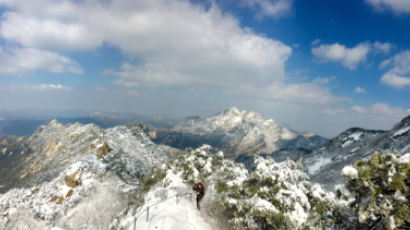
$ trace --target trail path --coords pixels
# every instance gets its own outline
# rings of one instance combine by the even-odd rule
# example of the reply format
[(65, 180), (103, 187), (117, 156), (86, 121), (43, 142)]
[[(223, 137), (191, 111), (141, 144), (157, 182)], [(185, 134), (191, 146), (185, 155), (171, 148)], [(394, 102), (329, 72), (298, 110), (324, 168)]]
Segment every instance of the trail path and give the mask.
[(209, 219), (197, 209), (195, 197), (192, 190), (182, 180), (178, 175), (168, 175), (169, 184), (164, 187), (158, 187), (150, 191), (145, 198), (145, 205), (138, 209), (136, 214), (128, 217), (122, 226), (129, 230), (211, 230), (215, 228)]
[(136, 221), (135, 229), (158, 230), (177, 230), (175, 229), (184, 230), (209, 230), (213, 227), (208, 223), (201, 217), (201, 213), (196, 209), (194, 198), (191, 202), (187, 197), (182, 197), (178, 199), (178, 204), (176, 203), (176, 196), (150, 208), (148, 222), (147, 219), (147, 211)]

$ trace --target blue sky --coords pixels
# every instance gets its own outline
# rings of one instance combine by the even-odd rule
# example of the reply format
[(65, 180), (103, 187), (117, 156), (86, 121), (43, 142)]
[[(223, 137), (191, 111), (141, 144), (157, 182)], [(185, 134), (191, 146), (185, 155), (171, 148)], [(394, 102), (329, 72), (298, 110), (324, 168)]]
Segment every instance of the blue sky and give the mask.
[(312, 131), (328, 137), (334, 136), (348, 127), (357, 126), (376, 129), (389, 129), (402, 118), (410, 114), (410, 39), (410, 2), (406, 0), (350, 0), (340, 1), (318, 0), (217, 0), (213, 1), (165, 0), (110, 0), (106, 1), (0, 0), (0, 111), (55, 111), (112, 112), (119, 111), (139, 112), (167, 118), (181, 118), (192, 114), (210, 115), (232, 106), (261, 113), (265, 117), (289, 124), (295, 129)]

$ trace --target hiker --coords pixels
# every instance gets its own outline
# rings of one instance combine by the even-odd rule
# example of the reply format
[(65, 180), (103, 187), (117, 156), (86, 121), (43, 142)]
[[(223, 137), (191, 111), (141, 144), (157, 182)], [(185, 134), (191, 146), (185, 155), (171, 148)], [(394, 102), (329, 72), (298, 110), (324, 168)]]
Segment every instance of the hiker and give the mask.
[(204, 196), (205, 191), (205, 187), (204, 186), (202, 183), (197, 183), (193, 186), (193, 190), (196, 191), (196, 198), (197, 206), (198, 210), (200, 210), (200, 206), (199, 203)]

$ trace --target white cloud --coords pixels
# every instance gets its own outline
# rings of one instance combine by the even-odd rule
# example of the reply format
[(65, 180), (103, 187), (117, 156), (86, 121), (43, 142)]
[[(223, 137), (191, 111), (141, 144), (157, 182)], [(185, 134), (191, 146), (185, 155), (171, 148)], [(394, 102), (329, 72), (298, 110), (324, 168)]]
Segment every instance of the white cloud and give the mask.
[(97, 92), (108, 92), (111, 90), (107, 89), (109, 88), (98, 86), (95, 87), (91, 89)]
[(404, 13), (410, 13), (410, 1), (406, 0), (366, 0), (367, 3), (371, 5), (377, 10), (381, 11), (386, 10), (390, 10), (397, 14)]
[(373, 43), (364, 42), (359, 44), (354, 47), (350, 48), (338, 43), (330, 44), (322, 44), (318, 46), (320, 40), (316, 40), (312, 42), (312, 45), (317, 47), (312, 47), (312, 54), (322, 60), (327, 61), (339, 62), (351, 70), (356, 69), (359, 64), (365, 62), (367, 59), (369, 54), (387, 54), (393, 49), (394, 45), (390, 43), (377, 41)]
[(322, 113), (327, 115), (329, 116), (333, 116), (338, 115), (342, 113), (346, 112), (346, 110), (342, 108), (338, 109), (327, 109), (321, 110)]
[(377, 103), (373, 105), (368, 107), (358, 106), (353, 106), (352, 109), (354, 111), (364, 118), (367, 118), (384, 121), (394, 121), (396, 122), (400, 120), (404, 117), (409, 115), (410, 111), (409, 110), (397, 107), (392, 107), (387, 104), (381, 103)]
[(137, 91), (133, 90), (128, 90), (127, 93), (128, 95), (133, 96), (139, 96), (140, 95)]
[[(119, 78), (118, 83), (124, 86), (147, 85), (162, 85), (195, 84), (199, 83), (210, 86), (222, 86), (253, 83), (261, 85), (275, 81), (281, 81), (284, 76), (284, 65), (291, 53), (291, 48), (279, 41), (258, 35), (246, 28), (242, 28), (236, 18), (223, 12), (214, 5), (209, 8), (194, 4), (188, 1), (144, 0), (139, 1), (127, 0), (113, 0), (102, 3), (96, 0), (82, 2), (41, 0), (27, 2), (16, 0), (14, 13), (7, 13), (1, 26), (4, 38), (24, 46), (61, 50), (68, 49), (91, 49), (103, 43), (114, 45), (133, 58), (138, 61), (138, 65), (124, 64), (118, 74)], [(47, 7), (29, 7), (34, 2)]]
[(366, 90), (365, 89), (358, 86), (357, 86), (354, 91), (355, 94), (366, 94)]
[(82, 72), (81, 68), (77, 63), (66, 57), (60, 55), (56, 53), (38, 49), (28, 48), (16, 48), (4, 49), (0, 46), (0, 74), (21, 74), (25, 72), (41, 70), (56, 73), (71, 72), (77, 74), (81, 74)]
[[(76, 1), (30, 0), (7, 1), (13, 12), (6, 13), (1, 25), (1, 34), (5, 39), (18, 45), (59, 51), (68, 49), (79, 50), (93, 49), (105, 43), (118, 48), (130, 58), (118, 68), (105, 71), (115, 77), (115, 83), (124, 87), (137, 88), (135, 92), (140, 92), (139, 88), (154, 87), (171, 87), (189, 89), (205, 88), (225, 93), (251, 97), (258, 95), (263, 98), (298, 103), (321, 104), (332, 103), (341, 100), (329, 91), (325, 85), (328, 79), (322, 79), (322, 83), (317, 82), (292, 84), (285, 84), (285, 64), (292, 51), (291, 47), (279, 41), (261, 35), (241, 26), (238, 20), (230, 14), (223, 12), (214, 4), (209, 8), (183, 0), (168, 1), (164, 0), (110, 0), (102, 2), (98, 0)], [(261, 10), (265, 16), (279, 15), (291, 8), (292, 1), (249, 1), (254, 7), (269, 6)], [(355, 54), (349, 54), (347, 59), (354, 59)], [(40, 5), (45, 7), (34, 7)]]
[(41, 84), (37, 85), (13, 85), (8, 87), (9, 90), (13, 90), (36, 91), (69, 91), (73, 90), (73, 88), (59, 84)]
[(316, 39), (312, 41), (311, 44), (313, 46), (315, 46), (321, 43), (323, 41), (320, 39)]
[(321, 59), (331, 61), (337, 62), (341, 62), (342, 64), (350, 69), (355, 69), (358, 64), (365, 61), (369, 52), (371, 48), (369, 44), (365, 43), (361, 43), (354, 47), (350, 48), (347, 47), (338, 43), (327, 45), (329, 44), (323, 44), (317, 47), (312, 48), (312, 54)]
[(327, 89), (318, 85), (309, 83), (305, 83), (303, 84), (291, 84), (280, 86), (282, 85), (274, 85), (270, 87), (270, 91), (272, 99), (278, 99), (292, 101), (296, 101), (300, 103), (313, 104), (324, 104), (333, 103), (339, 101), (344, 100), (344, 98), (340, 98), (335, 96)]
[(247, 6), (257, 11), (256, 16), (261, 18), (264, 17), (270, 17), (275, 18), (283, 16), (287, 14), (291, 11), (293, 3), (293, 0), (242, 0), (243, 3)]
[(320, 77), (313, 79), (312, 83), (320, 85), (326, 85), (335, 80), (337, 78), (334, 76), (330, 76), (332, 77)]
[(352, 110), (359, 114), (364, 114), (368, 111), (367, 110), (365, 107), (357, 106), (352, 106)]
[(410, 86), (410, 77), (407, 77), (401, 76), (392, 72), (388, 72), (382, 76), (381, 81), (382, 83), (396, 88), (401, 88)]
[(398, 54), (393, 57), (382, 62), (380, 66), (383, 68), (388, 66), (392, 66), (392, 68), (384, 74), (380, 80), (382, 84), (388, 85), (396, 88), (400, 88), (409, 87), (410, 85), (410, 50), (406, 50)]
[(327, 104), (331, 104), (346, 101), (350, 99), (343, 97), (338, 97), (332, 94), (329, 89), (318, 84), (312, 83), (286, 84), (280, 83), (278, 84), (273, 84), (269, 85), (265, 88), (253, 88), (247, 87), (232, 89), (229, 93), (235, 94), (248, 93), (246, 94), (275, 101), (280, 101), (293, 104), (297, 104), (307, 106), (322, 106)]
[(394, 45), (390, 43), (386, 42), (381, 42), (377, 41), (373, 44), (375, 49), (384, 53), (384, 54), (388, 54), (394, 47)]
[(4, 18), (1, 24), (0, 31), (0, 35), (7, 40), (15, 42), (27, 47), (34, 47), (43, 49), (70, 50), (83, 50), (97, 48), (101, 43), (101, 41), (96, 34), (93, 33), (88, 30), (86, 25), (75, 22), (64, 22), (51, 18), (40, 18), (33, 16), (28, 16), (17, 13), (10, 12), (3, 15)]

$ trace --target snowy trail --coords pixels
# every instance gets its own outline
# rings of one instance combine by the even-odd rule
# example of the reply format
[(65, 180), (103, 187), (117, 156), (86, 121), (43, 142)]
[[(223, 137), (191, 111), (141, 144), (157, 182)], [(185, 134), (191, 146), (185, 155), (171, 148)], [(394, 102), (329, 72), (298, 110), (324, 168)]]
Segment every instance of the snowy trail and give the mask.
[[(196, 206), (196, 202), (194, 194), (186, 184), (182, 182), (181, 178), (176, 175), (171, 175), (172, 178), (168, 177), (170, 183), (166, 188), (160, 187), (150, 191), (146, 196), (146, 204), (140, 208), (137, 214), (130, 216), (121, 224), (124, 229), (131, 230), (210, 230), (215, 229), (210, 222), (206, 220)], [(166, 193), (166, 199), (162, 199), (160, 194), (163, 194)], [(149, 209), (149, 214), (147, 220), (147, 209)], [(184, 195), (175, 196), (178, 194), (186, 194)], [(192, 193), (191, 197), (188, 195)]]
[(170, 230), (174, 229), (187, 230), (207, 230), (212, 229), (212, 226), (205, 221), (201, 216), (201, 213), (197, 210), (196, 206), (195, 201), (190, 201), (185, 198), (180, 198), (177, 205), (176, 197), (174, 197), (150, 208), (150, 214), (147, 222), (146, 215), (147, 215), (146, 210), (143, 209), (144, 213), (138, 218), (135, 225), (135, 229), (158, 230)]

